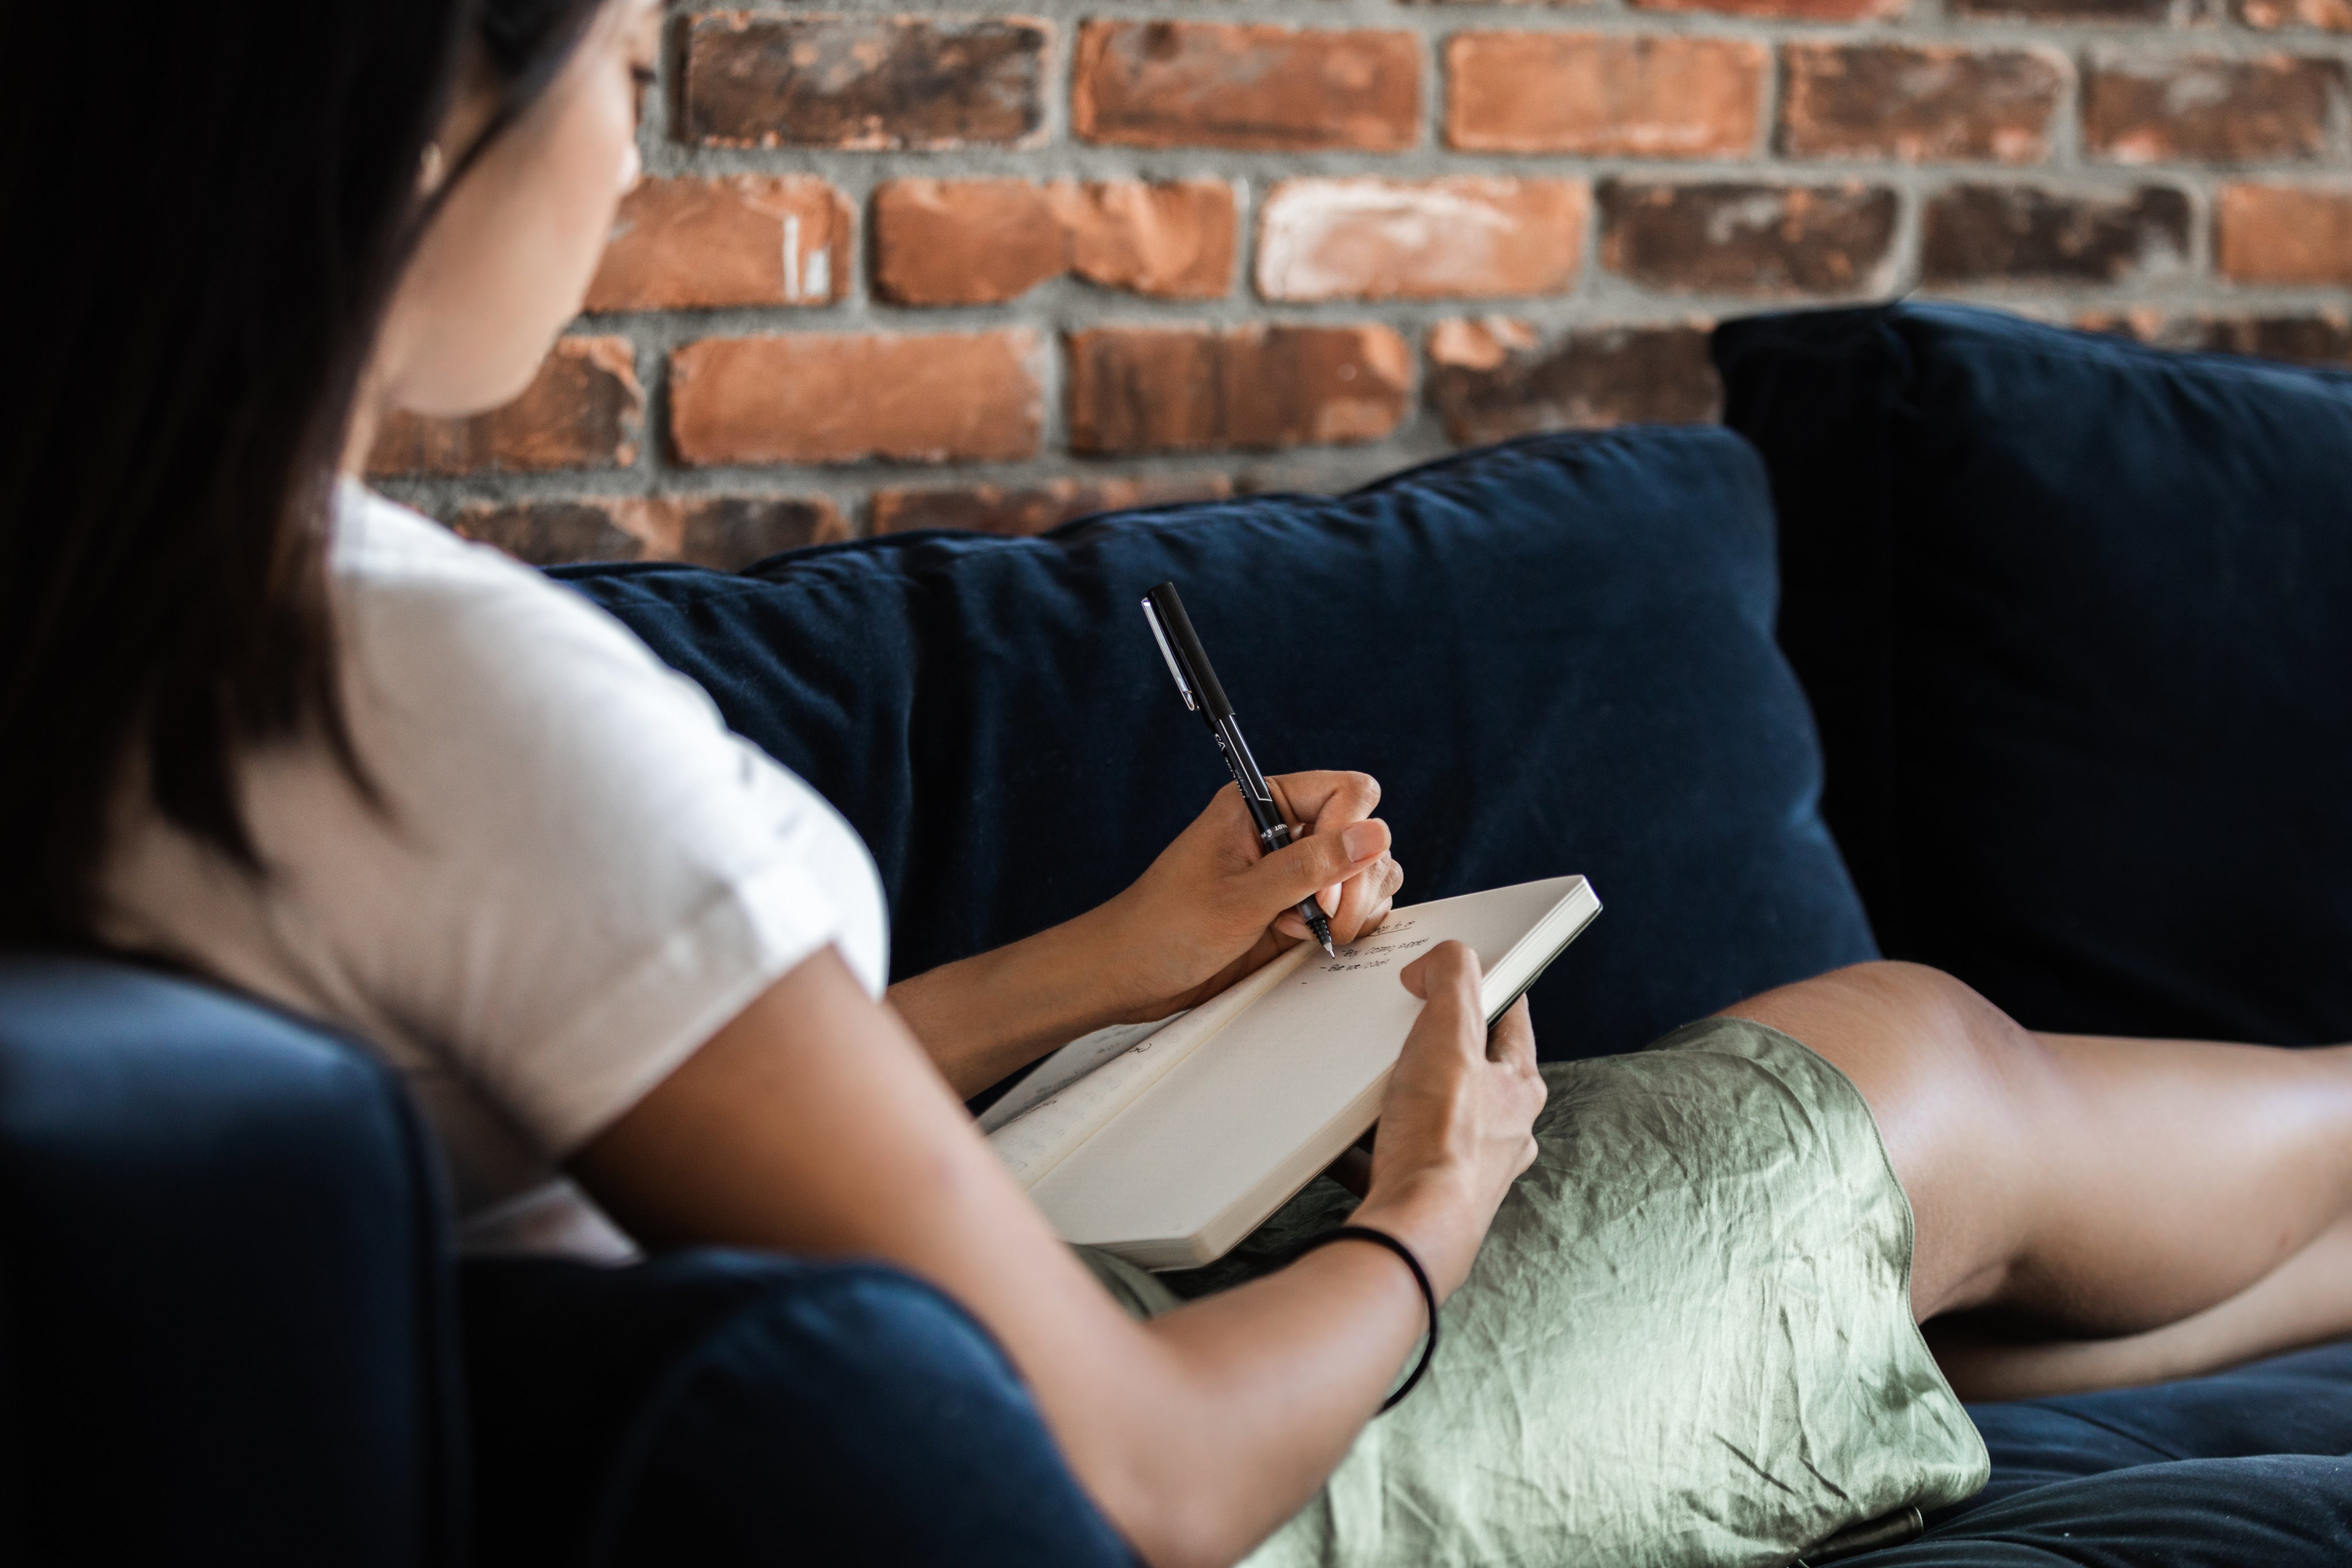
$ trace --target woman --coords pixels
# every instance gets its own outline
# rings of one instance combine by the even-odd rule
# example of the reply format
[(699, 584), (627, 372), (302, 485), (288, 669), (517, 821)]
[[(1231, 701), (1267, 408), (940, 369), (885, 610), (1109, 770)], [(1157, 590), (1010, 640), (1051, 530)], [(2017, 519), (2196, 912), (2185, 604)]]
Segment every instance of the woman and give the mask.
[[(1539, 1072), (1524, 1005), (1487, 1035), (1470, 956), (1441, 947), (1404, 973), (1426, 1004), (1392, 1079), (1355, 1224), (1400, 1242), (1328, 1245), (1190, 1304), (1118, 1270), (1125, 1312), (998, 1169), (958, 1100), (1086, 1029), (1183, 1007), (1304, 936), (1291, 905), (1318, 894), (1342, 942), (1379, 923), (1402, 882), (1369, 779), (1322, 772), (1281, 780), (1303, 841), (1263, 860), (1228, 789), (1117, 900), (1064, 927), (897, 985), (885, 997), (880, 893), (862, 845), (806, 787), (723, 732), (708, 705), (581, 601), (343, 481), (384, 409), (459, 415), (507, 401), (576, 309), (635, 159), (634, 106), (657, 47), (653, 0), (226, 0), (144, 18), (109, 41), (110, 105), (53, 146), (41, 95), (78, 40), (61, 7), (17, 7), (7, 22), (10, 212), (88, 215), (37, 229), (45, 312), (18, 327), (18, 378), (40, 395), (9, 422), (0, 524), (0, 802), (35, 857), (0, 901), (0, 941), (97, 943), (161, 957), (351, 1028), (404, 1068), (451, 1148), (472, 1240), (596, 1256), (635, 1238), (883, 1257), (943, 1285), (1005, 1345), (1087, 1493), (1154, 1565), (1275, 1560), (1769, 1561), (1874, 1514), (1962, 1497), (1982, 1479), (1983, 1453), (1946, 1382), (1995, 1396), (2120, 1383), (2207, 1368), (2352, 1328), (2333, 1275), (2352, 1253), (2352, 1061), (2341, 1052), (2032, 1036), (1947, 977), (1870, 965), (1760, 996), (1631, 1059)], [(1395, 1416), (1366, 1427), (1427, 1326), (1407, 1252), (1448, 1307), (1449, 1354)], [(1291, 1207), (1277, 1238), (1334, 1215), (1328, 1186)]]

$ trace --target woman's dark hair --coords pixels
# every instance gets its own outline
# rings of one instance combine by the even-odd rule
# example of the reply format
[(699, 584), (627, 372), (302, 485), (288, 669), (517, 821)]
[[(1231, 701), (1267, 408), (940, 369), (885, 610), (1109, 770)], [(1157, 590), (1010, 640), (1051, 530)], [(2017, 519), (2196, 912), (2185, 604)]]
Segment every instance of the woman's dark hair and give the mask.
[(12, 321), (0, 432), (0, 824), (18, 847), (0, 880), (0, 945), (88, 942), (107, 831), (125, 782), (142, 780), (163, 816), (257, 875), (264, 871), (238, 799), (237, 754), (273, 742), (323, 742), (361, 792), (370, 794), (340, 703), (324, 559), (332, 486), (373, 340), (405, 260), (428, 216), (419, 171), (471, 48), (480, 47), (503, 81), (504, 103), (473, 150), (449, 150), (450, 178), (554, 77), (603, 0), (210, 0), (99, 18), (58, 3), (10, 5), (0, 16), (0, 211), (8, 214), (20, 310)]

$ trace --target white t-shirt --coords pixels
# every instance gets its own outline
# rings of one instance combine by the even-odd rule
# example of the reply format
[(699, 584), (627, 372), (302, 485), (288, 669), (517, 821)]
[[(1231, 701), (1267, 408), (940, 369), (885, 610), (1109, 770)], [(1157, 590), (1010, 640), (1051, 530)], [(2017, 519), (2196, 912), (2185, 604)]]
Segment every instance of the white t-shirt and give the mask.
[(139, 789), (125, 791), (101, 880), (102, 935), (351, 1031), (402, 1072), (448, 1149), (468, 1248), (625, 1256), (629, 1244), (558, 1172), (558, 1164), (631, 1107), (777, 977), (830, 943), (877, 997), (887, 971), (883, 894), (870, 856), (843, 819), (808, 786), (724, 727), (712, 703), (607, 615), (526, 568), (347, 482), (339, 495), (330, 567), (342, 689), (356, 751), (384, 800), (381, 814), (356, 794), (322, 746), (279, 747), (241, 759), (241, 797), (269, 878), (259, 882), (162, 820)]

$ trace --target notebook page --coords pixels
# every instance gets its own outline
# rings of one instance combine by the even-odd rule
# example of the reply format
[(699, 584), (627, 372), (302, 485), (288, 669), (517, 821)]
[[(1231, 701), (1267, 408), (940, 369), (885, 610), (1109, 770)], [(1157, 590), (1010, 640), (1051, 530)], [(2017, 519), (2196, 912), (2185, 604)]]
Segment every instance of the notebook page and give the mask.
[(1165, 1026), (1186, 1015), (1181, 1011), (1168, 1018), (1139, 1024), (1115, 1025), (1078, 1037), (1045, 1057), (1026, 1078), (989, 1107), (976, 1119), (983, 1134), (993, 1133), (1070, 1084), (1148, 1040)]
[(1159, 1029), (1147, 1039), (1029, 1109), (990, 1134), (988, 1142), (1022, 1186), (1032, 1186), (1272, 988), (1297, 971), (1314, 948), (1303, 942), (1213, 998)]

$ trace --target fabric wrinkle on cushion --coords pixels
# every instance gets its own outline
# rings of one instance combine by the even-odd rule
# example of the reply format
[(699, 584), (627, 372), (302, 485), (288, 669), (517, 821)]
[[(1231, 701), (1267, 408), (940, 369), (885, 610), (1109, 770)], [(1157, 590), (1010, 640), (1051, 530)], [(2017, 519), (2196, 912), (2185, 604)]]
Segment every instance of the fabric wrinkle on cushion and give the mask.
[(2211, 356), (2176, 354), (1971, 308), (1906, 305), (1759, 319), (1718, 329), (1728, 420), (1763, 451), (1780, 505), (1786, 602), (1780, 634), (1819, 714), (1829, 766), (1825, 807), (1888, 954), (1948, 968), (2033, 1029), (2308, 1044), (2352, 1040), (2352, 375)]
[(1571, 872), (1591, 875), (1610, 912), (1537, 987), (1538, 1040), (1552, 1058), (1631, 1050), (1685, 1020), (1775, 985), (1875, 956), (1863, 914), (1816, 810), (1819, 759), (1804, 701), (1770, 637), (1776, 593), (1770, 512), (1761, 467), (1741, 441), (1718, 428), (1669, 428), (1543, 436), (1443, 460), (1343, 497), (1260, 497), (1086, 520), (1033, 540), (922, 533), (791, 551), (734, 577), (671, 564), (604, 565), (557, 571), (709, 691), (731, 726), (808, 780), (848, 816), (875, 853), (889, 895), (899, 977), (1033, 933), (1098, 904), (1129, 883), (1227, 780), (1215, 756), (1177, 699), (1137, 606), (1153, 582), (1178, 581), (1261, 761), (1270, 771), (1349, 767), (1377, 776), (1412, 901)]

